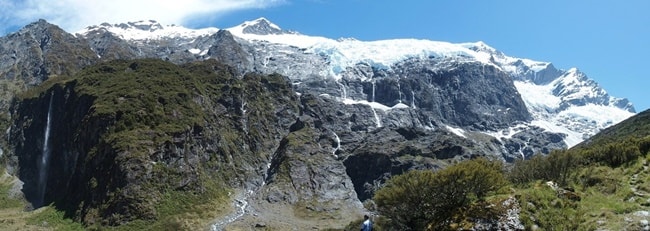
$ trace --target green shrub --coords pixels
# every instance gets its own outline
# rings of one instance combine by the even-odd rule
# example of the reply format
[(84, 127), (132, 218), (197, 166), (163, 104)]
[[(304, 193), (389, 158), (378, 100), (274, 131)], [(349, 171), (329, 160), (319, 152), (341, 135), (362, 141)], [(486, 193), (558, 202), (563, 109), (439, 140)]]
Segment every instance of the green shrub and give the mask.
[(520, 217), (527, 230), (531, 230), (534, 225), (544, 230), (577, 230), (582, 224), (584, 212), (580, 208), (578, 202), (568, 200), (559, 198), (554, 190), (540, 182), (520, 193), (518, 197), (520, 203), (521, 209)]
[(48, 206), (39, 211), (34, 215), (28, 218), (27, 223), (28, 225), (32, 225), (39, 226), (52, 229), (53, 230), (68, 230), (73, 231), (77, 230), (81, 231), (85, 229), (82, 224), (73, 221), (69, 218), (66, 218), (63, 211), (59, 211), (50, 206)]
[(414, 230), (435, 229), (433, 230), (448, 229), (453, 219), (463, 219), (457, 217), (469, 208), (473, 202), (483, 200), (486, 195), (499, 189), (507, 183), (502, 171), (502, 163), (479, 158), (458, 163), (437, 172), (422, 170), (415, 170), (394, 177), (387, 181), (384, 187), (377, 191), (373, 199), (376, 203), (378, 212), (386, 218), (386, 223), (380, 224), (387, 229)]
[(508, 178), (512, 183), (519, 184), (525, 184), (539, 180), (549, 181), (553, 181), (557, 182), (561, 185), (566, 185), (568, 179), (571, 175), (576, 167), (580, 165), (581, 161), (580, 157), (569, 151), (563, 150), (555, 150), (547, 155), (536, 155), (527, 160), (517, 160), (512, 166), (508, 174)]

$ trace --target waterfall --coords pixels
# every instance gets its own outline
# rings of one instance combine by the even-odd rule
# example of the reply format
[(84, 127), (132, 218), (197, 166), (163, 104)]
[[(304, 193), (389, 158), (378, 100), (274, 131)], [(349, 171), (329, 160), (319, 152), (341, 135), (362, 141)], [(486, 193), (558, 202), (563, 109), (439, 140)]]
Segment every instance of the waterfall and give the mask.
[(47, 185), (48, 171), (50, 155), (51, 153), (49, 141), (51, 125), (51, 113), (53, 101), (54, 92), (52, 92), (49, 103), (48, 109), (47, 120), (45, 129), (44, 134), (44, 141), (43, 143), (41, 159), (38, 166), (39, 173), (38, 186), (38, 201), (35, 202), (34, 207), (41, 207), (45, 205), (44, 197)]
[(417, 108), (415, 102), (415, 96), (414, 91), (411, 91), (412, 96), (411, 107), (415, 109)]
[(337, 143), (337, 146), (333, 149), (332, 153), (335, 158), (338, 158), (338, 155), (335, 153), (340, 149), (341, 143), (341, 141), (338, 135), (333, 131), (331, 132), (334, 134), (336, 143)]
[(381, 120), (375, 109), (372, 107), (370, 107), (372, 111), (375, 118), (376, 124), (376, 126), (377, 128), (382, 127)]
[(247, 102), (246, 102), (244, 97), (243, 94), (241, 96), (242, 102), (240, 106), (241, 115), (244, 116), (246, 115), (247, 109), (246, 110), (247, 106)]
[(248, 127), (246, 114), (247, 112), (247, 103), (245, 100), (243, 93), (242, 92), (241, 98), (242, 102), (240, 106), (241, 117), (241, 121), (244, 133), (248, 135)]

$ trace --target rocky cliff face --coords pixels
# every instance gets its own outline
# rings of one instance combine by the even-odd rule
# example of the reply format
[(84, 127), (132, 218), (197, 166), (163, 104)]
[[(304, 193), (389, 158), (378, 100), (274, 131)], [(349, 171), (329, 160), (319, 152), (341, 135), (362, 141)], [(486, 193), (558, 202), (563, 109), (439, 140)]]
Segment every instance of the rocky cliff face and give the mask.
[(94, 52), (86, 44), (84, 40), (75, 37), (56, 26), (41, 20), (26, 26), (22, 29), (5, 37), (0, 37), (0, 79), (0, 83), (3, 87), (3, 96), (0, 100), (0, 109), (5, 112), (13, 95), (19, 92), (38, 85), (49, 78), (56, 76), (73, 74), (85, 66), (94, 63), (98, 60)]
[[(264, 182), (265, 167), (281, 138), (285, 136), (298, 113), (297, 100), (286, 80), (280, 76), (247, 75), (242, 79), (236, 79), (228, 67), (212, 62), (188, 65), (182, 68), (161, 61), (144, 60), (128, 62), (113, 62), (89, 68), (70, 80), (55, 84), (51, 87), (17, 101), (12, 110), (13, 124), (8, 134), (20, 178), (25, 182), (24, 193), (37, 206), (53, 203), (87, 223), (118, 224), (135, 219), (153, 219), (158, 216), (155, 205), (161, 201), (164, 193), (170, 189), (198, 193), (209, 189), (207, 181), (222, 182), (229, 186), (251, 188)], [(49, 119), (51, 139), (45, 143), (45, 126)], [(143, 84), (140, 90), (126, 87), (135, 83)], [(43, 162), (45, 148), (51, 150), (48, 158)], [(40, 173), (48, 176), (43, 183), (39, 180)], [(123, 71), (131, 72), (126, 76), (120, 75)]]

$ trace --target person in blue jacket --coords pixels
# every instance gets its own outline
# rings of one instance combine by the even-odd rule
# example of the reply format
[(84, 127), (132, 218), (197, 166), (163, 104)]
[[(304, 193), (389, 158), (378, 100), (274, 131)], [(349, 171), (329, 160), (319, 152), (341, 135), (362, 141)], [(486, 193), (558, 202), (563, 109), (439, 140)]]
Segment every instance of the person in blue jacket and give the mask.
[(372, 231), (372, 223), (368, 215), (364, 215), (364, 220), (361, 227), (361, 231)]

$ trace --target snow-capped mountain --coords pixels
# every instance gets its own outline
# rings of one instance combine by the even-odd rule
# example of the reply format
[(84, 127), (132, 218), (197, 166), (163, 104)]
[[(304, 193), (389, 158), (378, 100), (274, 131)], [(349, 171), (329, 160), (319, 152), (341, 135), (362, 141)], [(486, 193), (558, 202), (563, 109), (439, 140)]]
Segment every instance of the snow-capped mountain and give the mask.
[[(482, 42), (456, 44), (447, 42), (412, 39), (399, 39), (372, 41), (361, 41), (354, 39), (336, 39), (306, 35), (283, 29), (263, 17), (222, 30), (216, 28), (190, 29), (175, 25), (163, 26), (153, 20), (116, 24), (104, 24), (88, 27), (76, 35), (96, 42), (93, 48), (101, 58), (107, 54), (108, 44), (126, 42), (131, 44), (129, 50), (113, 56), (121, 57), (128, 53), (137, 57), (162, 57), (174, 62), (215, 58), (244, 70), (266, 73), (279, 73), (289, 77), (299, 92), (313, 92), (334, 96), (348, 104), (365, 104), (377, 111), (378, 118), (386, 116), (393, 107), (423, 108), (420, 104), (427, 101), (414, 86), (400, 87), (407, 79), (415, 79), (423, 73), (409, 74), (404, 68), (420, 68), (425, 74), (452, 70), (462, 63), (474, 63), (486, 67), (491, 67), (509, 75), (531, 117), (522, 117), (491, 128), (481, 128), (476, 131), (502, 139), (504, 135), (495, 135), (521, 130), (522, 126), (537, 127), (549, 132), (565, 134), (565, 144), (572, 146), (602, 129), (618, 122), (634, 114), (634, 108), (627, 100), (609, 96), (598, 84), (576, 69), (558, 70), (550, 63), (508, 56)], [(379, 82), (395, 78), (396, 92), (394, 98), (382, 100), (382, 94), (389, 94), (376, 89)], [(490, 115), (509, 112), (509, 107), (481, 109), (481, 114)], [(240, 46), (231, 41), (229, 46), (216, 46), (215, 41), (228, 37), (225, 32), (229, 33)], [(453, 120), (442, 121), (460, 129), (476, 129)], [(106, 40), (106, 33), (120, 39)], [(425, 87), (436, 88), (432, 84)], [(239, 55), (237, 59), (231, 57)]]
[(626, 99), (609, 96), (606, 91), (597, 84), (594, 80), (590, 79), (576, 68), (572, 68), (568, 70), (558, 70), (549, 62), (534, 61), (529, 59), (510, 57), (495, 49), (481, 42), (462, 44), (470, 49), (490, 55), (490, 61), (496, 64), (511, 75), (517, 88), (525, 102), (534, 119), (531, 123), (549, 130), (569, 135), (565, 141), (568, 145), (572, 146), (593, 135), (603, 129), (634, 115), (635, 111), (633, 105)]
[[(0, 99), (0, 117), (10, 120), (0, 125), (7, 129), (0, 139), (12, 169), (18, 169), (28, 200), (41, 204), (69, 204), (80, 220), (117, 225), (141, 218), (150, 219), (162, 197), (160, 189), (191, 193), (205, 193), (202, 179), (219, 180), (219, 184), (239, 192), (232, 196), (240, 212), (216, 221), (212, 227), (217, 230), (234, 217), (246, 216), (257, 221), (272, 221), (289, 216), (297, 206), (320, 212), (333, 211), (339, 214), (361, 214), (363, 201), (373, 196), (373, 188), (390, 177), (414, 169), (440, 169), (462, 160), (483, 157), (509, 162), (577, 144), (587, 137), (632, 115), (635, 108), (626, 100), (609, 96), (598, 84), (576, 69), (558, 70), (550, 63), (508, 56), (481, 42), (456, 44), (447, 42), (411, 39), (368, 41), (310, 36), (286, 30), (261, 17), (227, 29), (190, 29), (175, 25), (163, 26), (153, 20), (92, 26), (73, 35), (43, 20), (28, 25), (16, 33), (0, 38), (0, 82), (7, 90)], [(50, 167), (41, 167), (43, 150), (51, 150)], [(43, 141), (44, 132), (58, 135), (48, 143)], [(43, 173), (52, 174), (44, 184), (37, 176)], [(123, 133), (134, 139), (134, 143), (122, 142)], [(29, 90), (25, 97), (17, 97), (25, 88)], [(257, 217), (256, 209), (266, 213)], [(151, 123), (152, 116), (162, 118)]]
[[(635, 112), (633, 106), (625, 99), (611, 97), (597, 83), (575, 68), (567, 70), (558, 70), (549, 62), (543, 62), (522, 58), (510, 57), (482, 42), (455, 44), (437, 41), (406, 39), (385, 40), (364, 42), (352, 39), (336, 40), (320, 37), (308, 36), (295, 33), (283, 33), (275, 34), (248, 32), (244, 29), (251, 25), (270, 23), (265, 19), (260, 19), (227, 29), (235, 36), (250, 41), (265, 41), (280, 49), (285, 45), (299, 47), (307, 53), (312, 53), (329, 58), (327, 68), (319, 73), (326, 73), (331, 77), (338, 79), (346, 75), (343, 71), (358, 64), (363, 63), (377, 69), (390, 69), (394, 64), (408, 59), (449, 58), (457, 62), (478, 62), (488, 65), (494, 65), (510, 75), (533, 117), (531, 125), (539, 126), (549, 131), (567, 134), (566, 143), (571, 146), (607, 127), (632, 116)], [(273, 25), (275, 30), (282, 30), (277, 26)]]
[(116, 24), (103, 23), (99, 25), (86, 27), (85, 29), (77, 32), (74, 34), (83, 34), (83, 36), (87, 37), (91, 34), (98, 34), (104, 32), (109, 32), (125, 40), (157, 40), (173, 38), (189, 39), (193, 39), (200, 36), (205, 36), (216, 33), (219, 29), (215, 28), (191, 29), (175, 25), (170, 25), (164, 26), (154, 20), (144, 20), (140, 21)]

